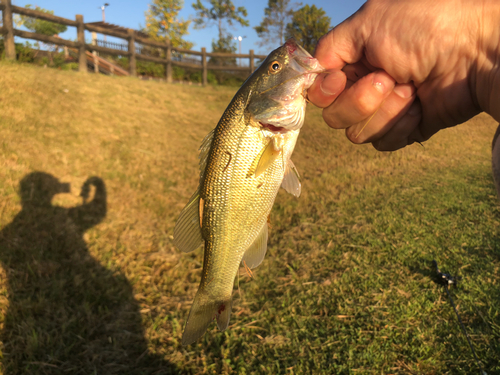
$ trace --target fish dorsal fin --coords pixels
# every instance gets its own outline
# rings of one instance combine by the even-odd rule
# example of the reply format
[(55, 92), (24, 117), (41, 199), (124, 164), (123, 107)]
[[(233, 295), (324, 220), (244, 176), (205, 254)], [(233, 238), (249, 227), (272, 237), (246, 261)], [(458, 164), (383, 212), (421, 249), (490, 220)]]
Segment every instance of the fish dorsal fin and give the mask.
[(295, 197), (299, 197), (301, 193), (301, 186), (300, 177), (298, 172), (292, 160), (289, 160), (281, 186), (284, 189), (289, 193), (295, 196)]
[(248, 268), (253, 269), (260, 265), (264, 258), (267, 250), (268, 232), (268, 225), (269, 224), (265, 223), (259, 234), (254, 241), (250, 247), (245, 252), (241, 262), (243, 266), (247, 266)]
[[(200, 200), (199, 187), (182, 211), (176, 223), (174, 230), (174, 245), (182, 251), (185, 252), (189, 252), (194, 250), (201, 246), (203, 242), (201, 231), (200, 206)], [(199, 156), (200, 180), (202, 179), (205, 169), (215, 130), (214, 127), (203, 140), (199, 150)]]
[(278, 158), (281, 153), (281, 148), (276, 149), (274, 140), (270, 139), (268, 143), (259, 154), (253, 162), (247, 175), (248, 178), (253, 175), (257, 178), (264, 172), (265, 172), (270, 165)]
[(183, 252), (190, 252), (202, 245), (203, 241), (200, 225), (199, 203), (200, 199), (199, 190), (197, 190), (190, 199), (188, 203), (182, 211), (176, 223), (174, 230), (174, 245)]
[(201, 145), (199, 149), (199, 155), (200, 163), (199, 161), (200, 174), (203, 174), (205, 170), (209, 153), (211, 147), (214, 134), (215, 130), (215, 128), (214, 127), (207, 135), (203, 140)]

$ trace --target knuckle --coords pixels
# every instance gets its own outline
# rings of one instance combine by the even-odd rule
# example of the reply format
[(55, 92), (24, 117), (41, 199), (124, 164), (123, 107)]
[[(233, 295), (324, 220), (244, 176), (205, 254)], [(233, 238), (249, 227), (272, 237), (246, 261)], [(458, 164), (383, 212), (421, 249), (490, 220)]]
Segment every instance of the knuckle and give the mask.
[(366, 89), (358, 98), (356, 103), (357, 111), (361, 118), (365, 118), (371, 115), (378, 109), (380, 105), (380, 101), (376, 98)]
[(339, 121), (335, 113), (331, 110), (324, 109), (322, 115), (324, 120), (329, 127), (336, 129), (341, 129), (346, 127), (341, 123), (343, 122)]

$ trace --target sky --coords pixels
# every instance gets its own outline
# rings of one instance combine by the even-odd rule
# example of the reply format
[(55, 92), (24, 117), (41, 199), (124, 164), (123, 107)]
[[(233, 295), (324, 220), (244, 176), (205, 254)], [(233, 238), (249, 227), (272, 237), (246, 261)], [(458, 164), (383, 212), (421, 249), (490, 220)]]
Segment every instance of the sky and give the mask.
[[(102, 21), (102, 13), (100, 7), (106, 2), (110, 4), (105, 10), (106, 22), (134, 29), (138, 29), (145, 25), (145, 18), (144, 14), (151, 0), (107, 0), (103, 1), (95, 0), (78, 1), (72, 0), (12, 0), (12, 4), (23, 7), (28, 4), (54, 11), (54, 15), (74, 20), (76, 14), (82, 14), (85, 22), (91, 22)], [(253, 27), (259, 25), (264, 15), (264, 10), (269, 0), (254, 0), (250, 1), (238, 0), (233, 0), (235, 6), (244, 6), (248, 13), (249, 27), (235, 27), (228, 31), (234, 36), (242, 36), (241, 53), (247, 53), (251, 48), (258, 54), (267, 54), (277, 46), (269, 47), (258, 47), (258, 37)], [(331, 19), (331, 25), (335, 26), (351, 15), (363, 4), (365, 0), (304, 0), (302, 4), (315, 5), (324, 9), (326, 13)], [(218, 33), (216, 25), (212, 27), (200, 30), (196, 30), (191, 26), (185, 39), (194, 43), (193, 50), (199, 50), (204, 46), (210, 53), (212, 40), (217, 39)], [(187, 0), (178, 17), (186, 19), (194, 18), (195, 12), (191, 5), (194, 0)], [(68, 30), (60, 36), (66, 39), (76, 39), (76, 29), (68, 26)], [(90, 34), (85, 37), (90, 39)]]

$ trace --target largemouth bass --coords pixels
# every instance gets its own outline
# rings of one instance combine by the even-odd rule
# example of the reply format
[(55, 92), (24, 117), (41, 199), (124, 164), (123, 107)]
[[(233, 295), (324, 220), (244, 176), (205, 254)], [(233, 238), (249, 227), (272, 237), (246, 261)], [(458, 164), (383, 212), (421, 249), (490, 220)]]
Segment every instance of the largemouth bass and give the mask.
[(225, 111), (216, 127), (204, 140), (200, 148), (200, 180), (199, 187), (181, 213), (174, 230), (174, 243), (181, 251), (188, 252), (194, 250), (204, 243), (204, 260), (201, 281), (185, 327), (182, 339), (182, 345), (191, 344), (203, 335), (211, 322), (216, 319), (219, 330), (227, 329), (232, 306), (233, 284), (240, 265), (253, 269), (261, 263), (267, 250), (268, 228), (268, 218), (280, 186), (298, 198), (301, 190), (298, 172), (290, 158), (304, 119), (306, 103), (305, 91), (323, 69), (315, 59), (291, 38), (284, 45), (273, 51), (240, 88)]

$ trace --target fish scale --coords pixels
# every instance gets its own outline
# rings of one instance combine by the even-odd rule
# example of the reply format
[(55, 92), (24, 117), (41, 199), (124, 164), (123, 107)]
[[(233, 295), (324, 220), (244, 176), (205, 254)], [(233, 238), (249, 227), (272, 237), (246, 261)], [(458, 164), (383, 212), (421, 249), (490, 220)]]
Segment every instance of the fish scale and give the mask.
[(182, 341), (184, 345), (190, 344), (202, 336), (214, 318), (220, 330), (227, 329), (231, 312), (233, 283), (241, 264), (250, 269), (257, 267), (262, 261), (267, 250), (268, 228), (267, 221), (280, 185), (295, 196), (299, 196), (301, 187), (297, 171), (290, 158), (303, 122), (305, 105), (304, 90), (308, 88), (322, 69), (314, 59), (292, 39), (270, 54), (258, 69), (247, 80), (234, 97), (214, 130), (205, 139), (200, 149), (200, 185), (180, 215), (174, 230), (174, 244), (184, 252), (192, 251), (204, 243), (204, 259), (200, 285), (192, 306), (185, 328)]

